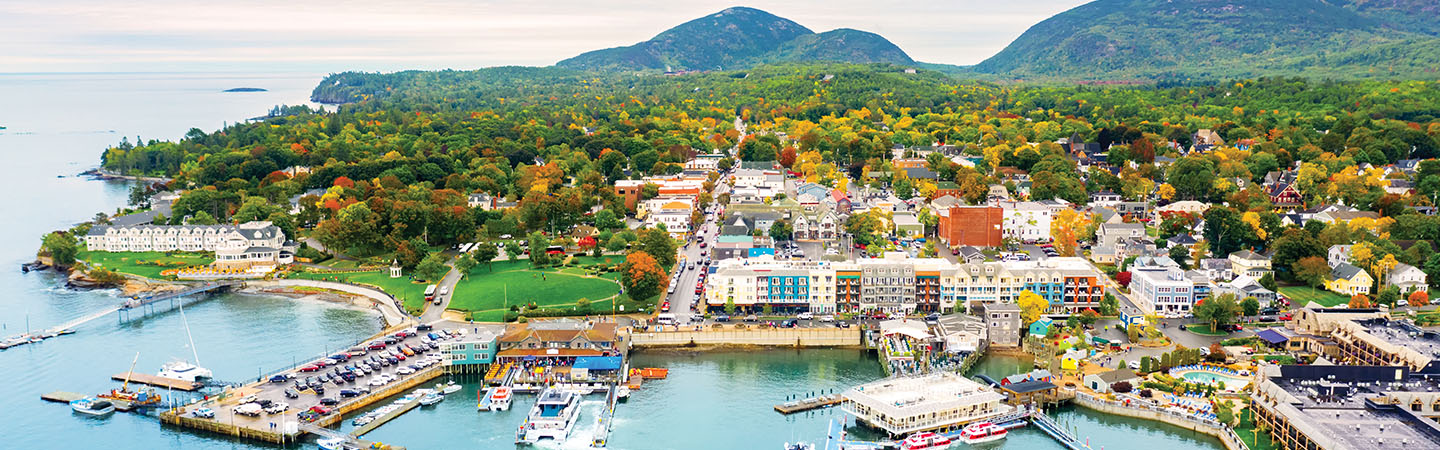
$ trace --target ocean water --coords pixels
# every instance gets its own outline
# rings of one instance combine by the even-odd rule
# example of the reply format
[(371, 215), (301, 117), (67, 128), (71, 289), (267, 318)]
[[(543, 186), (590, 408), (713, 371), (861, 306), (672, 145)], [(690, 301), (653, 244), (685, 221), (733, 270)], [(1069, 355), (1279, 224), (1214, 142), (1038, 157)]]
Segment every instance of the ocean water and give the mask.
[[(9, 195), (0, 206), (0, 335), (45, 328), (119, 303), (112, 291), (69, 291), (56, 273), (21, 273), (18, 266), (33, 259), (41, 235), (124, 205), (128, 187), (125, 183), (95, 181), (73, 175), (96, 166), (102, 149), (122, 138), (177, 139), (192, 127), (208, 130), (264, 113), (275, 104), (302, 104), (322, 74), (0, 74), (0, 132), (0, 188)], [(240, 381), (348, 345), (381, 329), (379, 318), (372, 312), (318, 302), (259, 295), (221, 294), (186, 307), (184, 317), (173, 311), (121, 322), (114, 315), (81, 326), (76, 334), (0, 352), (0, 449), (259, 449), (271, 446), (162, 426), (152, 418), (118, 412), (105, 420), (74, 415), (67, 406), (40, 401), (40, 394), (58, 390), (95, 394), (119, 386), (108, 377), (126, 370), (138, 352), (137, 371), (153, 373), (167, 360), (195, 355), (222, 380)], [(668, 367), (670, 378), (649, 383), (618, 408), (610, 447), (625, 450), (676, 449), (765, 449), (796, 441), (823, 443), (828, 423), (843, 417), (835, 408), (780, 417), (771, 407), (791, 396), (847, 387), (883, 376), (873, 357), (856, 350), (776, 351), (756, 352), (639, 352), (632, 361), (636, 367)], [(414, 449), (512, 448), (516, 429), (534, 398), (520, 396), (508, 413), (477, 413), (473, 406), (478, 385), (472, 384), (436, 407), (416, 409), (365, 437)], [(1222, 448), (1214, 438), (1154, 423), (1061, 409), (1055, 417), (1100, 448), (1115, 450), (1163, 448), (1181, 450)], [(1061, 448), (1038, 431), (1019, 429), (997, 448), (1052, 449)], [(596, 397), (585, 404), (576, 438), (563, 447), (586, 448), (601, 401)], [(997, 375), (1025, 365), (1023, 361), (994, 360), (982, 364), (983, 372)], [(221, 93), (233, 87), (261, 87), (269, 92)], [(187, 322), (195, 339), (192, 350), (184, 330)]]

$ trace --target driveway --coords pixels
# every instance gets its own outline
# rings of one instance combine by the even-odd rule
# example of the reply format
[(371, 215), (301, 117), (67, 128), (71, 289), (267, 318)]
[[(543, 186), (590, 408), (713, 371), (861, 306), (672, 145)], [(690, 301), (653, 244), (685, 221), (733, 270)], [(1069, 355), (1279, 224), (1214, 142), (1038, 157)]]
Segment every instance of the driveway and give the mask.
[[(450, 257), (446, 264), (450, 269), (441, 281), (437, 286), (437, 298), (441, 303), (437, 305), (432, 302), (427, 302), (425, 309), (419, 319), (421, 323), (426, 323), (433, 324), (440, 320), (443, 313), (448, 307), (455, 293), (455, 287), (461, 279), (461, 274), (454, 267), (455, 258)], [(447, 295), (438, 295), (442, 291), (447, 292)], [(446, 253), (448, 257), (450, 253)]]

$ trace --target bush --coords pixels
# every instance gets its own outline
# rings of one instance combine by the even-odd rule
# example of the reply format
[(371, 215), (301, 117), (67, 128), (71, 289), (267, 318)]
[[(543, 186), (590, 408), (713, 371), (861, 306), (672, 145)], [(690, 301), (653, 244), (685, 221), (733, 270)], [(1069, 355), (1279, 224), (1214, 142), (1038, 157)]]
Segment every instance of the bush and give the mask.
[(1111, 385), (1110, 388), (1113, 392), (1120, 393), (1127, 393), (1132, 391), (1133, 387), (1129, 382), (1125, 381), (1121, 381)]

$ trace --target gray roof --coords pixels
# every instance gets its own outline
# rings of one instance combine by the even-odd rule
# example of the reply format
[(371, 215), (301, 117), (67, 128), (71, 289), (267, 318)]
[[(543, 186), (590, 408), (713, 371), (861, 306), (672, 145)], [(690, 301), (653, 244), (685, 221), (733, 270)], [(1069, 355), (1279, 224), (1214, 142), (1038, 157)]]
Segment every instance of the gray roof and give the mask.
[(1352, 279), (1359, 274), (1363, 272), (1363, 270), (1355, 266), (1348, 263), (1341, 263), (1333, 268), (1331, 273), (1332, 279)]
[(1250, 250), (1242, 250), (1231, 253), (1229, 256), (1236, 257), (1243, 259), (1252, 260), (1268, 260), (1269, 258), (1263, 255), (1254, 252)]
[(1107, 384), (1112, 384), (1121, 381), (1137, 378), (1137, 375), (1129, 369), (1116, 369), (1111, 371), (1095, 374), (1093, 374)]
[(95, 225), (87, 232), (87, 236), (103, 236), (110, 227), (101, 225)]

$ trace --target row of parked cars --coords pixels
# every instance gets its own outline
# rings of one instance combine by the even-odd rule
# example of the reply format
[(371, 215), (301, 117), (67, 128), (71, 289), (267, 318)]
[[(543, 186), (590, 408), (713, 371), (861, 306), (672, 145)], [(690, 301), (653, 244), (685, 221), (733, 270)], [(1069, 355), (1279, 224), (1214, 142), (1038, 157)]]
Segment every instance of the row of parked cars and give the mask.
[[(307, 391), (318, 396), (324, 396), (328, 384), (333, 387), (350, 386), (339, 390), (338, 397), (322, 397), (317, 406), (302, 413), (302, 419), (309, 414), (311, 420), (328, 413), (326, 406), (336, 405), (344, 398), (356, 397), (371, 392), (369, 386), (382, 386), (399, 379), (399, 375), (407, 375), (441, 362), (443, 358), (437, 353), (431, 353), (439, 349), (439, 341), (453, 337), (459, 333), (449, 330), (433, 330), (429, 325), (421, 325), (412, 329), (404, 330), (350, 350), (300, 366), (294, 374), (286, 373), (273, 376), (268, 380), (273, 383), (284, 383), (292, 380), (294, 385), (282, 391), (287, 398), (299, 398), (301, 393)], [(398, 367), (394, 373), (379, 373), (392, 366)], [(363, 384), (356, 384), (362, 378), (374, 374)], [(255, 408), (246, 406), (245, 413), (249, 413)], [(311, 374), (301, 379), (302, 374)], [(419, 337), (411, 342), (405, 341)], [(248, 402), (242, 401), (242, 406)]]

